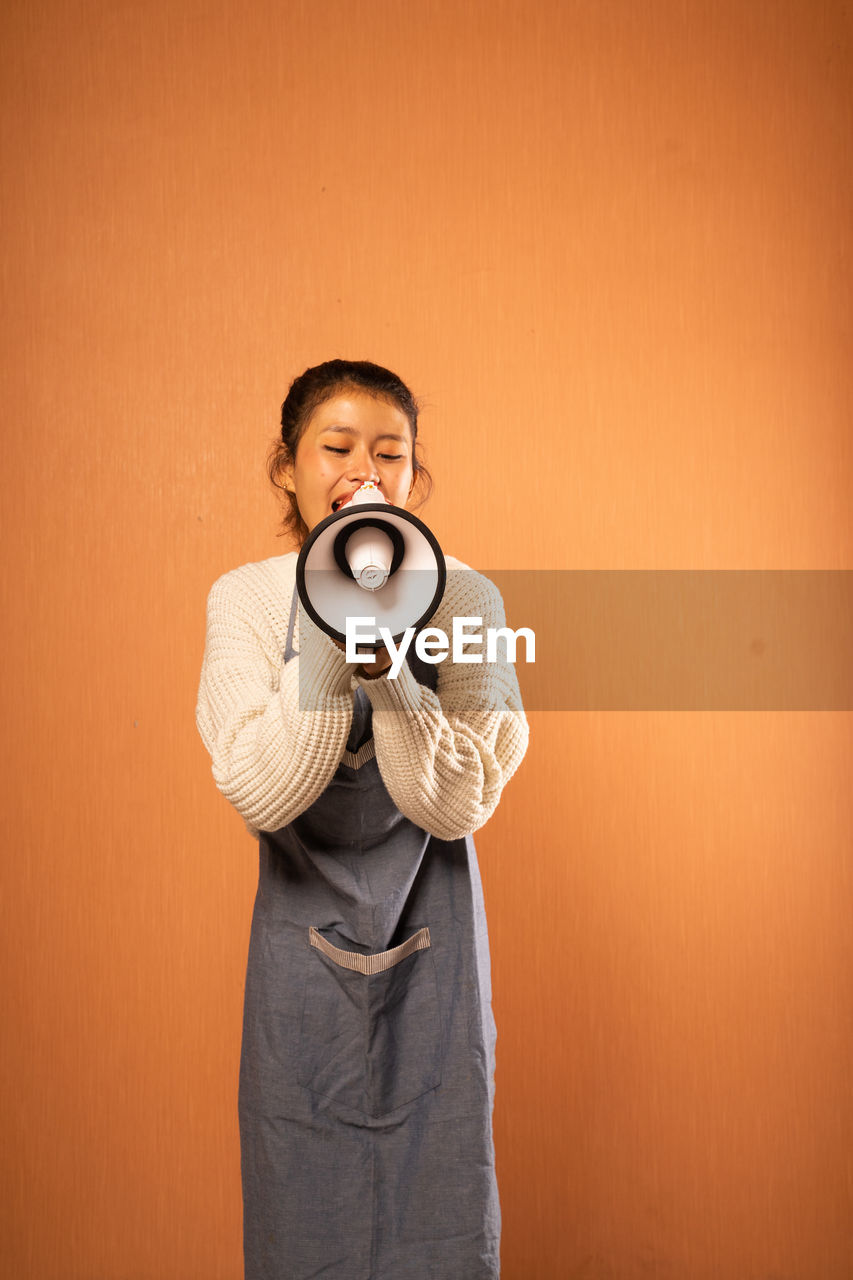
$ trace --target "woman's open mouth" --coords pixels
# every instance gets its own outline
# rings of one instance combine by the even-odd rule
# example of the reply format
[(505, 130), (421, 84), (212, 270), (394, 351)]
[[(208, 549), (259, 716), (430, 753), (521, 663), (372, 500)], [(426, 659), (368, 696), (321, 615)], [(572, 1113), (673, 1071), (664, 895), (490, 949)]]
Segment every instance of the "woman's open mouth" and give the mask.
[(336, 512), (353, 498), (354, 494), (359, 491), (357, 487), (349, 493), (337, 499), (333, 502), (331, 507), (332, 513)]

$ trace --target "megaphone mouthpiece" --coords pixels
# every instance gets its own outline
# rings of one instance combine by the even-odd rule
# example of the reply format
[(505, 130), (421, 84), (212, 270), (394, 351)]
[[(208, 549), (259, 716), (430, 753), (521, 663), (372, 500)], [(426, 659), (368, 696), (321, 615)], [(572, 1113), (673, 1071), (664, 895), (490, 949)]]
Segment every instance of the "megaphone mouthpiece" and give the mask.
[(336, 514), (353, 504), (374, 503), (388, 503), (387, 499), (378, 486), (372, 481), (365, 481), (356, 489), (342, 499), (336, 500), (331, 510)]

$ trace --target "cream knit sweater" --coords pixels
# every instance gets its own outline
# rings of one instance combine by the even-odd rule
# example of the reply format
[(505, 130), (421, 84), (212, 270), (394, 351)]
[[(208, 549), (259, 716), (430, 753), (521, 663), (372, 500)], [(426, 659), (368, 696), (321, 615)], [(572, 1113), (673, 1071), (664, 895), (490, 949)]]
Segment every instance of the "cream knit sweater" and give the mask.
[[(341, 761), (351, 727), (354, 691), (360, 683), (370, 700), (377, 763), (386, 787), (397, 808), (423, 830), (446, 841), (469, 834), (484, 824), (496, 808), (503, 788), (524, 757), (529, 735), (514, 669), (509, 663), (454, 664), (450, 656), (437, 666), (437, 694), (419, 683), (404, 662), (397, 679), (360, 677), (341, 651), (299, 608), (293, 644), (299, 655), (284, 665), (283, 657), (297, 558), (295, 552), (238, 568), (217, 579), (208, 597), (206, 642), (196, 714), (198, 729), (210, 754), (215, 783), (253, 830), (277, 830), (304, 812), (325, 790)], [(451, 635), (453, 616), (482, 616), (484, 628), (506, 625), (500, 594), (489, 580), (448, 556), (448, 586), (431, 624)]]

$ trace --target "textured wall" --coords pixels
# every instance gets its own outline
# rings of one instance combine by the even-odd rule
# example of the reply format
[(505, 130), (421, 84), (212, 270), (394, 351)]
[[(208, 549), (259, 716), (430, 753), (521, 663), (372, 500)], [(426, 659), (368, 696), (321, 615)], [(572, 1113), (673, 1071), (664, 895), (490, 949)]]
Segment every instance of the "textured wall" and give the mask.
[[(810, 0), (436, 0), (416, 7), (388, 0), (143, 0), (137, 4), (6, 0), (2, 21), (5, 353), (3, 376), (3, 1097), (5, 1101), (2, 1269), (24, 1280), (235, 1280), (241, 1273), (236, 1091), (243, 970), (257, 863), (253, 845), (214, 787), (192, 722), (208, 586), (222, 570), (281, 551), (262, 464), (288, 380), (308, 364), (339, 354), (395, 367), (426, 401), (422, 430), (438, 490), (424, 514), (448, 551), (482, 568), (850, 568), (852, 32), (848, 4)], [(506, 1280), (845, 1280), (852, 1273), (851, 715), (843, 713), (537, 713), (528, 759), (478, 840), (492, 928), (499, 1041), (497, 1131)]]

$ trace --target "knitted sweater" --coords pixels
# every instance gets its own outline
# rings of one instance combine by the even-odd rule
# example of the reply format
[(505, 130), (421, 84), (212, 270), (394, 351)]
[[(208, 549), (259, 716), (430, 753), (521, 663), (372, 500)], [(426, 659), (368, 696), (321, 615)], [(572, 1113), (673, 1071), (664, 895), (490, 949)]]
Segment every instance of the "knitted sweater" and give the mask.
[[(529, 735), (514, 669), (509, 663), (454, 663), (449, 655), (437, 667), (437, 692), (419, 684), (405, 662), (396, 679), (356, 676), (357, 668), (300, 608), (293, 643), (298, 655), (285, 664), (283, 654), (297, 559), (295, 552), (238, 568), (217, 579), (208, 597), (206, 642), (196, 714), (198, 729), (210, 754), (215, 783), (253, 830), (278, 830), (309, 808), (329, 784), (344, 754), (352, 720), (354, 690), (361, 685), (371, 703), (376, 759), (384, 784), (400, 812), (430, 834), (445, 840), (460, 838), (482, 826), (494, 812), (504, 786), (524, 757)], [(482, 616), (484, 628), (505, 626), (501, 595), (490, 581), (449, 556), (446, 592), (430, 624), (451, 634), (453, 616)]]

